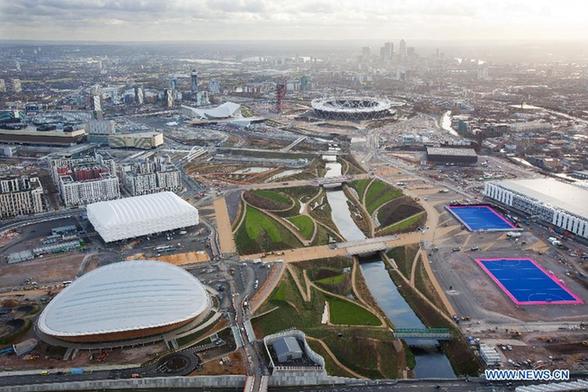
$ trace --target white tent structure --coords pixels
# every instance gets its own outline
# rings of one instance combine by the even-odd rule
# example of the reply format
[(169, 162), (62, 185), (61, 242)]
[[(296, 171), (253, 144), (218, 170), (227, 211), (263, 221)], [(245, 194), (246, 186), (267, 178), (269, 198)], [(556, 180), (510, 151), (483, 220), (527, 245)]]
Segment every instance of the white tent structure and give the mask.
[(94, 203), (87, 206), (87, 217), (105, 242), (110, 242), (152, 234), (197, 225), (199, 221), (198, 210), (173, 192), (162, 192), (152, 194)]

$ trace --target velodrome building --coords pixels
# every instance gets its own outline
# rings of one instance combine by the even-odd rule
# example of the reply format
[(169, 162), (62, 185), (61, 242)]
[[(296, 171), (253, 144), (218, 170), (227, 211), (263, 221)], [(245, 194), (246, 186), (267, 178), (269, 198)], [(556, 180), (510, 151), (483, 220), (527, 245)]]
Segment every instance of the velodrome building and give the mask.
[(537, 219), (561, 229), (566, 230), (588, 240), (588, 190), (580, 187), (549, 178), (536, 179), (508, 180), (486, 182), (483, 195), (507, 208), (525, 213)]
[(43, 335), (66, 342), (91, 343), (118, 342), (164, 334), (190, 324), (198, 325), (204, 321), (212, 310), (211, 297), (202, 283), (190, 273), (179, 267), (159, 261), (124, 261), (107, 265), (91, 271), (77, 279), (52, 299), (42, 312), (37, 323), (37, 330)]

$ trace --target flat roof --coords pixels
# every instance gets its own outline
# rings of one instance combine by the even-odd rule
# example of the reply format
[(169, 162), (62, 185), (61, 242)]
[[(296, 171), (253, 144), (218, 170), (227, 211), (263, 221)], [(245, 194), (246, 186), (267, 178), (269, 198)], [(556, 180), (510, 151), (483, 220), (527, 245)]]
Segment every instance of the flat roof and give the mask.
[(427, 147), (427, 155), (436, 155), (459, 156), (471, 156), (475, 157), (477, 155), (474, 149), (470, 148), (466, 148), (444, 147)]
[(588, 220), (588, 189), (566, 183), (550, 178), (541, 178), (539, 179), (507, 180), (491, 182), (504, 188), (536, 200), (544, 204), (564, 210)]

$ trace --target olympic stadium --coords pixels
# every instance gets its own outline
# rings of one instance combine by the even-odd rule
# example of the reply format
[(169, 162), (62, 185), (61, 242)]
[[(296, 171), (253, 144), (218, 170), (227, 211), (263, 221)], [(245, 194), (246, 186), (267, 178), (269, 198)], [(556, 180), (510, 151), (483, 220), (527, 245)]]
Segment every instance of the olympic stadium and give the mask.
[(357, 97), (348, 96), (344, 97), (338, 97), (318, 98), (311, 100), (311, 105), (315, 116), (322, 118), (334, 120), (356, 121), (376, 119), (391, 116), (396, 112), (391, 108), (396, 105), (391, 101), (385, 98), (363, 97)]
[(78, 278), (51, 300), (39, 317), (37, 324), (37, 330), (42, 339), (70, 343), (97, 343), (130, 341), (141, 338), (153, 337), (157, 340), (161, 340), (163, 335), (187, 326), (197, 328), (212, 312), (212, 300), (204, 285), (190, 273), (179, 267), (159, 261), (123, 261), (98, 268)]

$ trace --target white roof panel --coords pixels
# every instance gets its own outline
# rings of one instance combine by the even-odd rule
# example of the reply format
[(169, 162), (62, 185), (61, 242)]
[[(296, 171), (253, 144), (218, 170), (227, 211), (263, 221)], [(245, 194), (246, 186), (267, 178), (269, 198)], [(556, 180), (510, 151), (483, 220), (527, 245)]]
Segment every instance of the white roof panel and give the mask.
[(191, 226), (198, 224), (198, 210), (173, 192), (161, 192), (152, 194), (94, 203), (87, 206), (87, 212), (88, 218), (96, 230), (106, 242), (116, 241)]
[(547, 205), (564, 210), (583, 218), (588, 219), (588, 190), (580, 187), (549, 178), (542, 178), (538, 179), (506, 180), (493, 182), (504, 188), (523, 195)]
[(125, 261), (98, 268), (82, 276), (60, 292), (46, 307), (39, 318), (38, 325), (42, 332), (49, 335), (67, 337), (112, 333), (165, 326), (192, 319), (209, 309), (210, 303), (208, 294), (199, 280), (180, 267), (157, 261)]

